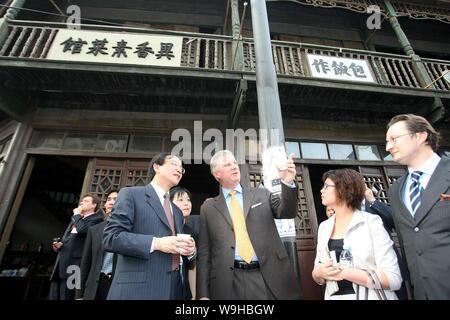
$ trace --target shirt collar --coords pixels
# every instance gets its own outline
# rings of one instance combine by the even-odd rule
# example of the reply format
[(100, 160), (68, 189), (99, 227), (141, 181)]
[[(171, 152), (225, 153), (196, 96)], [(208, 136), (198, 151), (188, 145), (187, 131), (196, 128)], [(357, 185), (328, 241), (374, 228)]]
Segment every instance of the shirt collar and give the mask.
[(415, 170), (408, 168), (408, 169), (410, 176), (412, 172), (416, 171), (420, 171), (427, 175), (431, 176), (435, 169), (439, 163), (441, 159), (436, 153), (433, 153), (433, 155), (423, 163), (420, 167)]
[(93, 212), (86, 214), (83, 215), (83, 219), (84, 219), (89, 216), (94, 214), (97, 213), (93, 211)]
[(155, 183), (156, 182), (151, 181), (150, 184), (152, 185), (160, 200), (162, 201), (164, 200), (164, 196), (167, 192), (163, 190), (160, 186)]
[(224, 196), (224, 197), (226, 200), (232, 190), (236, 190), (238, 193), (242, 193), (242, 187), (239, 183), (234, 189), (227, 189), (223, 187), (222, 188), (222, 192)]

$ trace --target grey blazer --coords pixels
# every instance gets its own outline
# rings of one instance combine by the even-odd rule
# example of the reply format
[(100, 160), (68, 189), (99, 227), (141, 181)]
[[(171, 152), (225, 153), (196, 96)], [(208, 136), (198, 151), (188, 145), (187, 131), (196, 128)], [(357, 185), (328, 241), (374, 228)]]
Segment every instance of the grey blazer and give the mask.
[[(108, 300), (131, 300), (170, 299), (170, 289), (172, 262), (172, 255), (158, 251), (150, 253), (152, 241), (154, 237), (172, 236), (170, 226), (160, 201), (153, 187), (150, 184), (144, 187), (133, 187), (120, 189), (111, 217), (108, 220), (104, 232), (103, 243), (105, 250), (114, 252), (118, 254), (116, 267), (114, 276), (108, 296)], [(177, 233), (182, 233), (183, 223), (182, 212), (172, 203), (175, 225)], [(188, 287), (187, 281), (184, 290)]]
[[(301, 299), (301, 290), (286, 250), (279, 236), (275, 223), (273, 218), (294, 218), (297, 213), (297, 188), (289, 188), (283, 184), (281, 198), (272, 196), (267, 189), (243, 188), (243, 195), (244, 211), (248, 233), (255, 251), (260, 263), (260, 270), (266, 284), (277, 299)], [(233, 299), (232, 292), (235, 238), (230, 215), (222, 193), (216, 197), (206, 201), (201, 207), (197, 265), (197, 297), (208, 297), (212, 299)]]
[(414, 299), (450, 299), (450, 201), (440, 201), (440, 194), (450, 194), (450, 158), (442, 157), (431, 178), (423, 194), (421, 204), (413, 218), (403, 202), (402, 197), (405, 184), (406, 174), (395, 182), (389, 190), (389, 196), (395, 224), (401, 245), (403, 246), (414, 292)]

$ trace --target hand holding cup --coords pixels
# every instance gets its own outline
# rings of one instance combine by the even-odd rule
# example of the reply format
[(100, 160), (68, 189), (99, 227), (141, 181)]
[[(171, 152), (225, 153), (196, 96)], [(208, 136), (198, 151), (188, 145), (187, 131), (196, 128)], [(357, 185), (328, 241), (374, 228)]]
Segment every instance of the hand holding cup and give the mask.
[(177, 236), (179, 245), (179, 252), (181, 255), (188, 256), (192, 255), (195, 251), (195, 242), (193, 238), (192, 238), (190, 234), (182, 234), (180, 232)]

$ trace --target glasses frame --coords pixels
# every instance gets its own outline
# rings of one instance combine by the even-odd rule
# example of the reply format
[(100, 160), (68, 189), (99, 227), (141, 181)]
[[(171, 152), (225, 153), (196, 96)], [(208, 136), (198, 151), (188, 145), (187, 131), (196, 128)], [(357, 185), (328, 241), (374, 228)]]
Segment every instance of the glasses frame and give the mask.
[(332, 185), (325, 183), (324, 183), (321, 189), (322, 190), (326, 190), (331, 188), (336, 187), (336, 185)]
[(386, 148), (389, 145), (393, 145), (393, 146), (397, 144), (397, 140), (402, 137), (405, 136), (409, 135), (411, 136), (415, 134), (414, 132), (410, 132), (408, 133), (407, 133), (391, 137), (387, 140), (386, 141)]
[(180, 169), (182, 175), (184, 175), (186, 171), (184, 167), (183, 166), (178, 164), (177, 162), (173, 160), (169, 160), (168, 162), (165, 162), (171, 166), (171, 167)]

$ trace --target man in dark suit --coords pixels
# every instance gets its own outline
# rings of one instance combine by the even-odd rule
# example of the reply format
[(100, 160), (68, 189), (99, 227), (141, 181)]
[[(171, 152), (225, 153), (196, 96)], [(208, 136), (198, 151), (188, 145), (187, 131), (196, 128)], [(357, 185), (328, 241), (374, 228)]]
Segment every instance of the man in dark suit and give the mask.
[(279, 172), (282, 183), (282, 189), (281, 196), (274, 196), (265, 188), (242, 188), (240, 184), (240, 170), (232, 152), (225, 150), (216, 153), (211, 160), (211, 172), (221, 186), (220, 193), (217, 197), (205, 201), (201, 208), (197, 266), (197, 297), (201, 299), (235, 299), (239, 300), (256, 299), (301, 299), (301, 291), (293, 268), (285, 248), (278, 234), (274, 218), (294, 218), (297, 213), (297, 187), (294, 181), (296, 172), (292, 157), (287, 160), (287, 169)]
[(85, 244), (81, 261), (81, 288), (76, 291), (76, 299), (91, 300), (106, 300), (107, 295), (111, 284), (114, 271), (113, 265), (113, 261), (115, 257), (113, 253), (104, 251), (103, 246), (103, 231), (117, 198), (118, 191), (112, 190), (107, 196), (104, 208), (106, 220), (88, 229), (88, 231)]
[(444, 157), (440, 158), (437, 153), (439, 135), (425, 118), (410, 114), (405, 114), (393, 117), (387, 126), (386, 141), (386, 150), (390, 152), (394, 160), (399, 163), (408, 166), (408, 173), (396, 181), (389, 190), (390, 201), (397, 232), (406, 260), (414, 293), (414, 299), (450, 299), (450, 201), (441, 200), (441, 195), (450, 193), (450, 159)]
[[(375, 198), (374, 194), (372, 190), (366, 186), (365, 197), (362, 206), (362, 210), (380, 216), (383, 222), (383, 224), (386, 230), (391, 237), (392, 229), (395, 228), (391, 207), (387, 204)], [(408, 300), (407, 283), (409, 283), (409, 276), (406, 265), (399, 251), (399, 248), (394, 244), (394, 249), (397, 256), (398, 261), (403, 281), (400, 289), (396, 291), (397, 296), (399, 300)]]
[(49, 300), (73, 300), (75, 296), (75, 290), (77, 285), (77, 281), (68, 281), (69, 277), (73, 276), (77, 277), (76, 270), (80, 265), (82, 253), (86, 238), (88, 228), (103, 221), (103, 213), (96, 213), (101, 200), (93, 193), (89, 193), (83, 196), (79, 206), (73, 210), (74, 214), (71, 219), (71, 222), (65, 232), (61, 241), (55, 241), (52, 245), (53, 250), (58, 253), (54, 269), (50, 278), (51, 282)]
[(362, 206), (361, 210), (365, 211), (370, 213), (379, 215), (383, 222), (385, 229), (390, 233), (392, 228), (394, 228), (394, 223), (392, 215), (392, 211), (389, 205), (375, 198), (374, 194), (372, 190), (366, 186), (365, 197)]
[(113, 252), (118, 254), (116, 267), (114, 276), (108, 296), (109, 300), (125, 299), (129, 300), (162, 299), (184, 299), (188, 290), (187, 281), (183, 281), (180, 272), (180, 263), (187, 263), (180, 256), (192, 257), (195, 253), (195, 241), (191, 238), (177, 237), (177, 233), (183, 233), (183, 217), (179, 208), (170, 202), (168, 192), (172, 187), (178, 184), (184, 173), (184, 169), (180, 159), (167, 153), (160, 153), (152, 159), (149, 170), (151, 181), (147, 186), (124, 188), (120, 191), (112, 214), (105, 227), (103, 242), (105, 250)]

